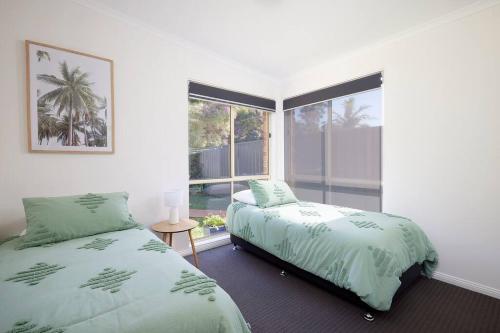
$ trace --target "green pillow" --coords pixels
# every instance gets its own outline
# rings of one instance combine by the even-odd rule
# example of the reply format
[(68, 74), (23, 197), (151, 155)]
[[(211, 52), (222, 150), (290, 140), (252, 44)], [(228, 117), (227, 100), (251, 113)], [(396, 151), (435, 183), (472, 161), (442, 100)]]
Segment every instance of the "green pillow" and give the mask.
[(248, 183), (253, 194), (255, 198), (257, 204), (260, 208), (264, 208), (279, 205), (298, 202), (298, 200), (292, 191), (286, 183), (282, 181), (275, 181), (253, 180), (249, 180)]
[(25, 236), (20, 237), (17, 248), (21, 249), (102, 233), (132, 228), (138, 226), (128, 210), (128, 194), (124, 192), (118, 193), (91, 194), (72, 196), (45, 198), (24, 198), (23, 203), (27, 221), (27, 231)]

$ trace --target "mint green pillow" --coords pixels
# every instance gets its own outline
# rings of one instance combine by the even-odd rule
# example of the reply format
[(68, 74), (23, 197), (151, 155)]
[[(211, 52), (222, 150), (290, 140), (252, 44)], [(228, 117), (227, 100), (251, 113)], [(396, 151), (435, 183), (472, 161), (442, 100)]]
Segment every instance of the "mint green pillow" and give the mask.
[(260, 208), (264, 208), (279, 205), (298, 202), (298, 200), (292, 191), (286, 183), (282, 181), (249, 180), (248, 183), (253, 194), (255, 198), (257, 204)]
[(24, 198), (23, 203), (27, 221), (27, 231), (25, 236), (20, 237), (17, 248), (21, 249), (31, 247), (108, 232), (132, 228), (138, 225), (134, 220), (128, 209), (128, 194), (124, 192), (114, 193), (91, 194), (72, 196), (56, 197)]

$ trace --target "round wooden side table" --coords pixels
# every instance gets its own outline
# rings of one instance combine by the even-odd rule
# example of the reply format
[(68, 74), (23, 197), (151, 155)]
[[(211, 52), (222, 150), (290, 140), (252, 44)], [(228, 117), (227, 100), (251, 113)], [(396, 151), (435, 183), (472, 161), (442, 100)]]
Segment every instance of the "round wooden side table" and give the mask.
[(152, 226), (152, 229), (157, 232), (162, 234), (162, 238), (165, 243), (167, 243), (167, 234), (169, 240), (168, 245), (172, 247), (172, 235), (175, 233), (187, 232), (189, 236), (190, 241), (195, 264), (196, 267), (198, 267), (198, 260), (194, 243), (193, 238), (191, 232), (192, 229), (198, 226), (198, 222), (190, 219), (180, 219), (178, 224), (169, 224), (168, 221), (163, 221)]

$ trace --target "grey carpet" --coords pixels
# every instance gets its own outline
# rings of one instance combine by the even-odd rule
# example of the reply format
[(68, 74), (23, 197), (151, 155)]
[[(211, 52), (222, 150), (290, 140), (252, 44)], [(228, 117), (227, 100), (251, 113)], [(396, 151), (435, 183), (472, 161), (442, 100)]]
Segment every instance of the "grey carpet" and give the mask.
[(500, 300), (470, 291), (435, 280), (422, 278), (394, 303), (390, 312), (375, 314), (376, 318), (374, 322), (370, 323), (362, 319), (362, 309), (347, 302), (336, 296), (292, 275), (280, 276), (281, 269), (243, 250), (232, 251), (232, 244), (199, 253), (200, 269), (209, 276), (217, 280), (219, 285), (226, 290), (238, 306), (246, 319), (251, 324), (253, 332), (410, 332), (500, 332)]

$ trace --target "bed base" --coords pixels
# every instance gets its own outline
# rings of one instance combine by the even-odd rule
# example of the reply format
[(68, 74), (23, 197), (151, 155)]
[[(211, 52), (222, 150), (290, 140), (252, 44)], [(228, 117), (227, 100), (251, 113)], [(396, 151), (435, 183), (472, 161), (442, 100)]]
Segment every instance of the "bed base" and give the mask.
[[(364, 302), (355, 294), (347, 289), (341, 288), (328, 281), (321, 278), (313, 274), (282, 260), (262, 249), (252, 244), (237, 236), (230, 234), (230, 239), (234, 246), (233, 251), (239, 247), (251, 253), (256, 255), (277, 266), (283, 269), (279, 275), (286, 277), (287, 271), (330, 292), (342, 298), (359, 307), (364, 311), (362, 316), (366, 320), (371, 322), (375, 319), (374, 314), (379, 313), (379, 310), (374, 309)], [(393, 300), (402, 296), (406, 290), (418, 280), (421, 276), (422, 266), (416, 263), (403, 273), (400, 279), (401, 284), (396, 293)]]

